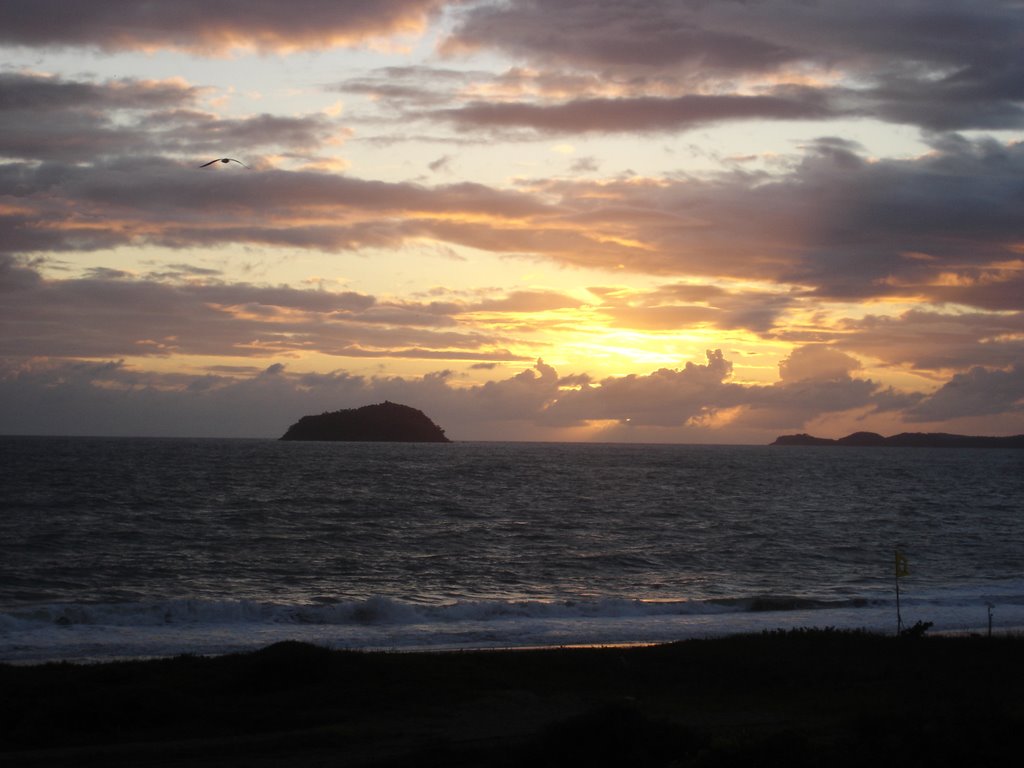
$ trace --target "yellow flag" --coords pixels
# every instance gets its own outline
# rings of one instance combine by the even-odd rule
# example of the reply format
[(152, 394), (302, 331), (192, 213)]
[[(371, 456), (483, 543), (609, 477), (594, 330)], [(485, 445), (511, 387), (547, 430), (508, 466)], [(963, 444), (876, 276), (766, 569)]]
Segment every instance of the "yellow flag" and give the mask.
[(895, 553), (895, 560), (894, 564), (895, 570), (895, 575), (897, 578), (904, 577), (909, 575), (909, 570), (907, 558), (904, 554), (897, 550)]

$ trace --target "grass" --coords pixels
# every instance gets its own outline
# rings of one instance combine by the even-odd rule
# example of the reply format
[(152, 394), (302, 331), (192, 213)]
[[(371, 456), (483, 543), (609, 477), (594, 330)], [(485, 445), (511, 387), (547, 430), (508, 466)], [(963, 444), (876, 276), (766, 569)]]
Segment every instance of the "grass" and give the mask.
[(398, 654), (333, 651), (298, 643), (282, 643), (250, 654), (84, 665), (0, 666), (0, 764), (7, 766), (272, 766), (570, 766), (893, 765), (998, 764), (1003, 754), (1013, 754), (1024, 719), (1024, 639), (1012, 637), (884, 637), (866, 633), (819, 630), (769, 633), (644, 647)]

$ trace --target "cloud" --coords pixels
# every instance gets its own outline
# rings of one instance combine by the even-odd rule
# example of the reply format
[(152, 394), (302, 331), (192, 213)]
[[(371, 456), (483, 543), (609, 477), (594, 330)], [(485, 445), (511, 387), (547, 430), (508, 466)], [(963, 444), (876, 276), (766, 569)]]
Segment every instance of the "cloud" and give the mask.
[(842, 113), (829, 107), (820, 94), (807, 90), (795, 92), (790, 89), (787, 93), (759, 96), (731, 95), (686, 95), (674, 98), (641, 97), (608, 99), (580, 99), (552, 105), (541, 104), (473, 102), (460, 107), (423, 113), (422, 117), (450, 121), (462, 129), (497, 128), (528, 128), (543, 133), (555, 133), (679, 131), (710, 123), (731, 120), (804, 120), (838, 116)]
[(793, 277), (818, 282), (821, 294), (834, 296), (901, 295), (911, 288), (953, 299), (955, 292), (934, 283), (937, 273), (996, 263), (1016, 256), (1015, 251), (1024, 234), (1024, 228), (1015, 212), (1019, 192), (1014, 178), (1024, 166), (1024, 144), (1005, 145), (989, 140), (958, 139), (937, 144), (932, 154), (911, 160), (882, 161), (844, 168), (825, 157), (808, 159), (801, 171), (802, 192), (816, 190), (823, 197), (816, 242), (821, 256), (804, 262)]
[(701, 66), (713, 69), (732, 70), (752, 68), (771, 69), (798, 56), (797, 51), (738, 32), (701, 27), (697, 22), (700, 16), (701, 4), (665, 2), (661, 0), (629, 3), (582, 0), (530, 0), (497, 4), (487, 3), (471, 7), (441, 49), (451, 55), (484, 47), (494, 47), (515, 55), (597, 69)]
[(570, 169), (574, 173), (597, 173), (600, 168), (600, 163), (595, 157), (582, 157), (574, 161)]
[(99, 83), (71, 80), (50, 75), (4, 72), (0, 74), (0, 111), (6, 114), (23, 110), (41, 116), (47, 113), (60, 114), (68, 110), (87, 110), (91, 112), (101, 112), (107, 110), (149, 110), (166, 109), (194, 103), (202, 91), (179, 79), (159, 80), (144, 80), (125, 78)]
[[(1000, 62), (1016, 58), (1015, 36), (1022, 25), (1015, 0), (993, 0), (981, 6), (970, 0), (819, 0), (813, 4), (773, 0), (754, 2), (675, 2), (671, 0), (638, 0), (625, 6), (612, 0), (516, 0), (499, 4), (486, 3), (468, 7), (447, 44), (453, 54), (460, 48), (495, 47), (535, 61), (551, 59), (584, 68), (681, 69), (731, 73), (755, 71), (770, 72), (802, 63), (826, 61), (835, 66), (851, 66), (864, 73), (874, 73), (887, 63), (896, 63), (899, 72), (912, 71), (925, 65)], [(573, 29), (571, 36), (551, 32), (558, 29)], [(975, 43), (986, 39), (984, 53)]]
[[(490, 218), (514, 220), (545, 212), (547, 205), (527, 195), (466, 182), (434, 187), (362, 180), (308, 171), (207, 172), (152, 156), (82, 166), (16, 163), (0, 164), (0, 188), (12, 191), (15, 207), (7, 214), (0, 208), (0, 240), (9, 252), (78, 250), (150, 243), (179, 248), (234, 243), (256, 243), (337, 251), (375, 245), (396, 245), (408, 239), (432, 236), (457, 242), (479, 240), (471, 233), (491, 231)], [(459, 215), (476, 220), (463, 236), (444, 237), (450, 218)]]
[(584, 384), (580, 389), (565, 391), (544, 415), (545, 423), (572, 425), (592, 420), (608, 420), (627, 421), (638, 426), (679, 426), (712, 410), (742, 403), (741, 387), (724, 382), (732, 374), (732, 363), (726, 360), (720, 350), (707, 350), (707, 365), (700, 365), (689, 362), (680, 370), (662, 368), (648, 375), (631, 375), (604, 379), (596, 386)]
[[(585, 267), (661, 276), (670, 280), (656, 289), (619, 293), (598, 288), (590, 309), (614, 327), (657, 331), (689, 327), (744, 329), (769, 338), (828, 341), (844, 352), (926, 370), (946, 370), (962, 364), (1004, 366), (1021, 355), (1019, 300), (1024, 273), (1020, 252), (1024, 228), (1018, 209), (1020, 175), (1024, 175), (1024, 145), (944, 136), (931, 152), (918, 158), (868, 161), (853, 143), (832, 137), (809, 144), (789, 168), (778, 174), (732, 172), (704, 178), (526, 179), (514, 190), (469, 183), (434, 185), (374, 181), (308, 171), (265, 170), (209, 173), (159, 157), (102, 160), (89, 165), (10, 162), (0, 168), (0, 248), (21, 257), (153, 244), (184, 250), (242, 244), (336, 252), (431, 241)], [(882, 315), (843, 320), (839, 329), (824, 322), (793, 326), (796, 313), (827, 309), (830, 303), (872, 299), (909, 301), (926, 306), (898, 318)], [(482, 311), (534, 311), (579, 307), (580, 300), (553, 292), (525, 292), (478, 307)], [(427, 355), (445, 349), (438, 336), (359, 347), (345, 334), (327, 344), (332, 353), (373, 354), (378, 348)], [(439, 327), (439, 314), (407, 303), (401, 307), (375, 307), (362, 313), (360, 323), (388, 320), (402, 326)], [(506, 349), (509, 345), (485, 331), (471, 350)], [(8, 280), (32, 281), (31, 276), (8, 264)], [(451, 340), (451, 352), (470, 352), (465, 337)], [(214, 318), (204, 303), (194, 316)], [(273, 334), (274, 343), (288, 347), (285, 335)]]
[(861, 368), (860, 362), (848, 355), (833, 348), (821, 345), (810, 345), (794, 349), (786, 360), (780, 361), (779, 372), (781, 381), (785, 383), (816, 380), (831, 380), (848, 379), (851, 372)]
[(513, 439), (518, 435), (516, 421), (528, 420), (542, 408), (558, 386), (555, 371), (542, 362), (509, 378), (469, 388), (451, 386), (449, 372), (441, 371), (414, 378), (357, 376), (341, 371), (329, 373), (290, 373), (286, 366), (276, 363), (249, 376), (155, 374), (134, 370), (122, 362), (88, 363), (72, 362), (44, 363), (37, 361), (13, 367), (0, 365), (0, 434), (80, 434), (277, 437), (302, 415), (390, 400), (420, 407), (458, 439)]
[(303, 410), (319, 400), (342, 402), (367, 396), (365, 379), (343, 375), (298, 384), (294, 377), (275, 375), (238, 378), (213, 375), (192, 376), (144, 373), (116, 361), (104, 363), (60, 362), (25, 365), (0, 371), (0, 391), (4, 400), (0, 408), (0, 431), (9, 434), (220, 436), (278, 437), (299, 416), (321, 410)]
[(176, 79), (155, 81), (126, 78), (98, 83), (43, 75), (0, 73), (0, 118), (5, 128), (0, 134), (0, 157), (28, 160), (95, 163), (111, 157), (134, 158), (137, 165), (160, 153), (183, 154), (196, 158), (221, 151), (224, 147), (243, 148), (246, 153), (275, 148), (314, 150), (332, 136), (346, 135), (344, 130), (323, 114), (284, 117), (263, 114), (240, 118), (222, 118), (197, 109), (197, 103), (204, 90)]
[(1024, 411), (1024, 365), (1018, 362), (1006, 369), (990, 369), (976, 366), (963, 373), (958, 373), (931, 395), (923, 400), (907, 413), (908, 420), (920, 422), (938, 422), (958, 418), (978, 416), (990, 416), (1014, 413), (1018, 414)]
[(373, 102), (379, 102), (397, 107), (407, 107), (414, 106), (421, 109), (447, 103), (457, 99), (459, 93), (479, 79), (490, 81), (494, 76), (484, 71), (471, 71), (423, 65), (379, 67), (367, 73), (348, 78), (328, 86), (327, 90), (370, 97)]
[(429, 163), (428, 166), (429, 170), (436, 172), (443, 172), (450, 171), (451, 167), (452, 159), (451, 155), (444, 155)]
[[(108, 419), (120, 429), (252, 434), (243, 409), (260, 409), (261, 434), (278, 435), (273, 403), (298, 414), (388, 399), (426, 404), (472, 436), (563, 436), (601, 424), (623, 439), (755, 435), (825, 424), (918, 425), (945, 418), (1003, 428), (1021, 422), (1019, 379), (1024, 350), (1023, 142), (977, 132), (1024, 128), (1024, 21), (1018, 0), (721, 0), (423, 0), (251, 2), (242, 15), (227, 1), (78, 3), (35, 0), (0, 4), (0, 45), (8, 45), (13, 65), (0, 74), (0, 413), (13, 430), (34, 412), (55, 428), (81, 406), (93, 432)], [(290, 99), (345, 98), (345, 110), (302, 111), (218, 114), (220, 90), (183, 80), (71, 75), (57, 48), (121, 53), (101, 66), (131, 67), (135, 51), (175, 50), (204, 56), (380, 44), (434, 22), (440, 57), (412, 50), (401, 66), (374, 67), (371, 60), (324, 76)], [(318, 273), (331, 274), (330, 254), (387, 251), (402, 260), (446, 254), (483, 264), (511, 257), (587, 272), (560, 274), (555, 290), (531, 277), (505, 289), (423, 291), (412, 298), (251, 283), (234, 256), (245, 249), (279, 260), (316, 256)], [(744, 122), (782, 132), (798, 120), (801, 145), (770, 154), (752, 146), (748, 163), (703, 153), (722, 170), (691, 172), (678, 144), (648, 148), (673, 165), (654, 173), (598, 174), (624, 162), (623, 138), (686, 133), (695, 153), (707, 149), (698, 128)], [(571, 360), (607, 329), (657, 355), (707, 338), (708, 358), (621, 377)], [(538, 177), (472, 184), (458, 147), (505, 139), (575, 146), (580, 160), (532, 147)], [(370, 168), (381, 145), (395, 146), (387, 174), (433, 172), (433, 184), (343, 176), (336, 145), (356, 137), (354, 167)], [(421, 372), (433, 360), (443, 370), (412, 378), (301, 371), (326, 357)], [(926, 148), (918, 155), (877, 156), (880, 123), (917, 127)], [(211, 363), (205, 375), (159, 373), (185, 357)], [(197, 164), (227, 155), (251, 165), (202, 169)], [(62, 75), (15, 70), (18, 60)], [(501, 163), (521, 161), (529, 147), (518, 146)]]
[[(800, 332), (785, 327), (793, 312), (824, 302), (893, 298), (977, 308), (976, 331), (936, 310), (936, 323), (865, 319), (846, 322), (847, 339), (840, 342), (834, 332), (817, 338), (841, 343), (844, 350), (884, 359), (930, 363), (927, 344), (915, 345), (911, 332), (954, 322), (965, 328), (958, 354), (983, 340), (973, 364), (1003, 365), (1019, 350), (1017, 312), (1024, 271), (1020, 256), (1024, 227), (1019, 212), (1019, 177), (1024, 174), (1024, 145), (946, 136), (936, 141), (934, 151), (917, 158), (867, 161), (852, 142), (826, 137), (804, 148), (804, 154), (780, 175), (733, 172), (707, 177), (523, 180), (518, 190), (463, 183), (430, 186), (368, 180), (309, 171), (206, 172), (159, 157), (109, 159), (82, 164), (8, 162), (0, 168), (0, 247), (10, 254), (68, 253), (152, 244), (181, 249), (247, 244), (337, 252), (426, 240), (586, 267), (706, 281), (703, 289), (681, 283), (644, 294), (607, 295), (593, 308), (618, 326), (655, 330), (697, 325), (798, 339)], [(558, 308), (563, 298), (535, 295), (535, 308)], [(710, 289), (711, 282), (739, 281), (735, 290)], [(749, 281), (782, 284), (782, 288), (755, 290)], [(895, 347), (890, 354), (879, 348), (887, 333)], [(873, 349), (868, 331), (879, 335)]]
[(470, 386), (455, 384), (452, 372), (444, 370), (412, 378), (390, 376), (364, 377), (340, 371), (329, 373), (292, 372), (290, 366), (277, 362), (257, 368), (238, 368), (201, 375), (165, 374), (136, 370), (122, 362), (31, 361), (0, 366), (0, 433), (147, 434), (177, 436), (279, 436), (298, 416), (389, 399), (423, 409), (456, 439), (559, 439), (585, 424), (618, 424), (615, 439), (677, 439), (684, 434), (691, 440), (716, 442), (738, 430), (760, 441), (770, 441), (778, 431), (796, 431), (823, 415), (878, 409), (908, 408), (914, 401), (863, 379), (810, 379), (766, 385), (742, 385), (729, 381), (732, 365), (720, 351), (708, 351), (706, 364), (687, 363), (681, 368), (593, 381), (586, 373), (563, 375), (541, 360), (513, 375)]
[(271, 1), (247, 2), (241, 12), (237, 3), (226, 0), (177, 0), (174, 4), (142, 3), (132, 0), (110, 0), (77, 4), (72, 14), (63, 0), (9, 0), (0, 5), (0, 44), (46, 47), (87, 46), (109, 51), (130, 50), (179, 49), (201, 54), (220, 54), (236, 49), (253, 49), (263, 52), (359, 44), (375, 37), (420, 32), (427, 20), (446, 4), (443, 0), (347, 0), (343, 3), (332, 0), (293, 0), (285, 4)]
[[(668, 0), (640, 0), (625, 5), (611, 0), (515, 0), (467, 6), (442, 49), (451, 55), (493, 48), (546, 70), (557, 68), (597, 73), (607, 81), (641, 82), (654, 77), (663, 85), (673, 82), (688, 94), (713, 91), (718, 95), (729, 89), (738, 97), (740, 88), (809, 81), (818, 89), (820, 98), (890, 122), (907, 123), (934, 130), (1011, 128), (1024, 125), (1021, 85), (1022, 63), (1019, 41), (1024, 23), (1015, 0), (995, 0), (981, 4), (968, 0), (821, 0), (812, 4), (777, 0), (756, 2), (672, 2)], [(572, 129), (595, 124), (581, 117), (586, 107), (480, 106), (465, 114), (464, 119)], [(665, 117), (660, 121), (637, 119), (632, 130), (663, 129)], [(551, 30), (573, 30), (568, 36)], [(670, 100), (662, 111), (674, 111)]]
[(809, 351), (796, 350), (785, 365), (787, 377), (772, 385), (742, 385), (730, 381), (733, 365), (720, 350), (708, 350), (705, 366), (689, 362), (681, 369), (660, 369), (647, 375), (630, 375), (605, 379), (594, 385), (584, 382), (579, 388), (561, 392), (557, 400), (541, 415), (544, 424), (576, 425), (590, 421), (615, 420), (631, 428), (654, 427), (673, 429), (684, 427), (713, 431), (727, 423), (731, 429), (798, 429), (824, 414), (838, 413), (871, 407), (879, 386), (870, 380), (853, 378), (839, 369), (850, 370), (857, 363), (845, 355), (831, 356), (811, 347)]
[[(776, 173), (728, 172), (706, 177), (523, 180), (518, 191), (465, 182), (434, 186), (366, 180), (311, 171), (262, 170), (257, 173), (198, 172), (159, 154), (202, 153), (203, 160), (224, 146), (310, 149), (322, 142), (338, 127), (323, 115), (281, 118), (270, 114), (224, 120), (193, 109), (197, 89), (175, 81), (78, 82), (33, 75), (0, 76), (0, 111), (9, 126), (0, 139), (0, 153), (15, 159), (0, 167), (0, 241), (8, 253), (79, 251), (152, 243), (180, 249), (242, 243), (335, 251), (397, 246), (424, 239), (577, 265), (660, 275), (749, 278), (804, 287), (822, 300), (851, 300), (913, 295), (935, 303), (956, 303), (992, 311), (1017, 308), (1024, 272), (1019, 261), (1024, 229), (1019, 212), (1019, 181), (1024, 171), (1024, 144), (946, 135), (932, 137), (933, 151), (917, 158), (869, 160), (858, 145), (838, 137), (821, 137)], [(709, 312), (707, 307), (617, 307), (614, 311), (654, 325), (690, 319), (766, 331), (793, 300), (779, 295), (763, 304)]]
[(828, 137), (804, 147), (804, 155), (780, 174), (734, 172), (703, 178), (588, 180), (531, 180), (532, 189), (559, 197), (558, 210), (573, 211), (567, 219), (601, 237), (609, 247), (590, 247), (584, 252), (548, 253), (554, 259), (659, 274), (747, 277), (810, 288), (819, 299), (847, 300), (916, 295), (924, 299), (981, 306), (1013, 305), (1012, 289), (1020, 278), (1020, 243), (1024, 242), (1024, 221), (1019, 215), (1019, 179), (1024, 170), (1024, 143), (1004, 144), (987, 139), (944, 138), (929, 153), (916, 158), (867, 161), (848, 144)]
[(872, 314), (862, 318), (842, 320), (839, 325), (835, 343), (838, 347), (892, 365), (908, 365), (917, 370), (930, 371), (954, 371), (978, 365), (989, 367), (1005, 367), (1024, 359), (1024, 312), (942, 312), (934, 310), (916, 309), (893, 316)]
[(595, 310), (612, 321), (615, 326), (637, 329), (670, 331), (684, 327), (692, 328), (696, 326), (726, 329), (746, 329), (760, 333), (768, 334), (790, 309), (800, 304), (800, 294), (756, 289), (745, 285), (742, 290), (729, 290), (717, 285), (693, 283), (669, 283), (652, 290), (644, 291), (591, 287), (590, 291), (602, 299), (593, 306)]
[[(50, 76), (3, 73), (0, 77), (0, 115), (4, 128), (0, 135), (0, 157), (72, 161), (114, 154), (130, 154), (151, 145), (151, 138), (142, 127), (129, 125), (148, 112), (173, 110), (192, 106), (198, 97), (199, 90), (177, 81), (146, 81), (128, 80), (99, 84), (82, 81), (72, 81)], [(121, 114), (129, 114), (128, 124), (114, 117)]]
[(916, 125), (931, 131), (942, 132), (974, 129), (991, 130), (1020, 128), (1024, 123), (1024, 89), (1020, 85), (1024, 72), (1024, 61), (1017, 59), (990, 68), (972, 63), (927, 83), (914, 79), (894, 77), (861, 95), (864, 99), (864, 110), (887, 122)]
[[(162, 357), (179, 354), (218, 357), (265, 358), (277, 355), (296, 356), (311, 351), (333, 356), (481, 360), (522, 360), (504, 348), (514, 340), (503, 335), (485, 332), (456, 319), (464, 307), (377, 301), (375, 297), (355, 292), (336, 292), (200, 280), (193, 274), (183, 281), (153, 277), (130, 277), (116, 270), (97, 270), (81, 278), (43, 279), (36, 271), (4, 256), (0, 264), (0, 325), (10, 330), (0, 338), (0, 356), (13, 360), (41, 357), (95, 358)], [(518, 303), (540, 299), (513, 295), (508, 301), (496, 300), (493, 308), (513, 309)]]
[(564, 309), (571, 309), (580, 307), (582, 302), (578, 299), (562, 294), (550, 291), (521, 291), (514, 291), (499, 299), (489, 299), (470, 304), (463, 309), (464, 312), (526, 312), (530, 313)]

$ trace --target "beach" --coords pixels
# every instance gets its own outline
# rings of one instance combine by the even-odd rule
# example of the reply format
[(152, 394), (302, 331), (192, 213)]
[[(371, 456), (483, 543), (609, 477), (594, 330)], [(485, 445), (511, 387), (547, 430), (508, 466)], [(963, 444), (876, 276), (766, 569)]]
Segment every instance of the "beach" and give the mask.
[(84, 664), (0, 665), (0, 763), (6, 766), (306, 766), (635, 765), (642, 766), (943, 764), (990, 765), (1015, 749), (1024, 719), (1024, 640), (1018, 636), (902, 637), (830, 630), (798, 630), (645, 646), (410, 653), (339, 651), (290, 641), (249, 653)]

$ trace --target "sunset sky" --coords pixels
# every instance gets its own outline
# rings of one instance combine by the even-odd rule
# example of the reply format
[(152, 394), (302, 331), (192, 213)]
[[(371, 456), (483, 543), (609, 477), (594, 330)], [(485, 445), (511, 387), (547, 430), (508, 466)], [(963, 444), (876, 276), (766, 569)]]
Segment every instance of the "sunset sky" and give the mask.
[(762, 443), (792, 431), (835, 437), (859, 430), (1017, 434), (1024, 425), (1024, 1), (998, 0), (177, 0), (173, 2), (2, 0), (0, 9), (0, 433), (276, 437), (302, 415), (390, 400), (421, 408), (454, 439)]

